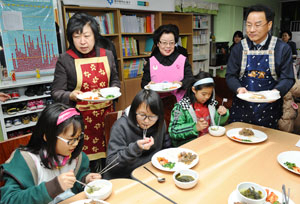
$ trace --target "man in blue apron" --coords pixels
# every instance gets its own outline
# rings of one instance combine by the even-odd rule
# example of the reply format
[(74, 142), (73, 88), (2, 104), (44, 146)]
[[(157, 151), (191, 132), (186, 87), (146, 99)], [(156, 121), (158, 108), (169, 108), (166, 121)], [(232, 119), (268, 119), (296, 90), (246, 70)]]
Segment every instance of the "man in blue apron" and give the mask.
[(292, 53), (289, 45), (269, 34), (273, 24), (274, 14), (268, 7), (261, 5), (257, 5), (249, 7), (246, 17), (246, 26), (247, 38), (243, 39), (240, 43), (234, 46), (227, 65), (226, 80), (228, 86), (234, 93), (239, 94), (245, 93), (249, 91), (279, 90), (281, 98), (271, 103), (253, 103), (242, 100), (236, 97), (234, 97), (231, 109), (229, 122), (235, 122), (239, 121), (263, 126), (273, 128), (278, 128), (277, 124), (282, 114), (282, 98), (294, 84), (294, 76), (292, 64)]

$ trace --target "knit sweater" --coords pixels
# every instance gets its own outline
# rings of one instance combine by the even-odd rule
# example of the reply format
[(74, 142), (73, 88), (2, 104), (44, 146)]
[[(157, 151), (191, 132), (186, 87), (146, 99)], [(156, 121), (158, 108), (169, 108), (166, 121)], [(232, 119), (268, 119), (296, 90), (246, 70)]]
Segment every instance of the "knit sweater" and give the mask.
[(117, 166), (108, 171), (108, 173), (104, 174), (104, 178), (110, 179), (115, 178), (128, 178), (131, 176), (131, 172), (136, 168), (150, 161), (154, 154), (162, 149), (170, 146), (170, 140), (168, 135), (166, 131), (166, 125), (164, 124), (161, 131), (157, 131), (157, 124), (155, 124), (147, 130), (147, 137), (154, 137), (154, 143), (149, 150), (143, 150), (139, 148), (137, 144), (137, 140), (143, 139), (143, 130), (131, 121), (129, 119), (126, 115), (124, 115), (115, 122), (111, 130), (110, 137), (108, 145), (107, 153), (106, 164), (110, 163), (118, 156), (117, 162), (120, 162)]

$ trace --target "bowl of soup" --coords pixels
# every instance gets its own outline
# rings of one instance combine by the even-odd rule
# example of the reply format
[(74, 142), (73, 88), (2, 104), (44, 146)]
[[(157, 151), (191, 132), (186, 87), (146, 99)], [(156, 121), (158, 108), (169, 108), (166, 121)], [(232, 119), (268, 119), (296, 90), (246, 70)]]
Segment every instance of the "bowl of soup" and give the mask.
[(208, 129), (210, 135), (215, 136), (220, 136), (224, 135), (226, 130), (225, 127), (219, 126), (210, 126)]
[(240, 202), (250, 204), (264, 204), (267, 196), (267, 193), (265, 189), (261, 186), (255, 183), (251, 182), (244, 182), (237, 185), (237, 191), (238, 197)]
[(89, 183), (88, 184), (84, 189), (85, 195), (90, 199), (95, 199), (104, 200), (109, 197), (112, 192), (112, 183), (108, 180), (102, 179), (98, 179), (100, 180), (95, 180)]
[(180, 169), (182, 170), (177, 170), (173, 175), (173, 179), (175, 183), (176, 186), (183, 189), (188, 189), (193, 188), (198, 182), (198, 178), (199, 180), (198, 174), (196, 171), (189, 169)]

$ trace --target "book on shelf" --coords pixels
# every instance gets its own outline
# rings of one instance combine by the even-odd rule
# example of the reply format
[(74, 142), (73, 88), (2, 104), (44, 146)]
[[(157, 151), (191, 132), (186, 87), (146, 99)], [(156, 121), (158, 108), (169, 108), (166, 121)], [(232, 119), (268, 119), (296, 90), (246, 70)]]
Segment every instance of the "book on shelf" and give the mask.
[(127, 57), (128, 56), (137, 56), (138, 54), (138, 41), (133, 37), (129, 37), (125, 36), (127, 37), (122, 37), (122, 48), (123, 56)]
[(143, 54), (151, 54), (152, 50), (154, 44), (153, 39), (152, 37), (148, 37), (146, 40), (145, 45), (145, 49)]
[(155, 15), (153, 14), (145, 16), (137, 16), (134, 14), (130, 15), (121, 15), (121, 32), (126, 33), (150, 33), (154, 32), (155, 28)]
[(124, 61), (124, 78), (126, 79), (130, 78), (134, 78), (138, 76), (142, 75), (143, 69), (144, 59), (142, 58), (140, 59), (133, 59)]
[(179, 39), (178, 44), (185, 48), (186, 50), (187, 48), (187, 36), (183, 36), (185, 37), (179, 37)]
[(110, 12), (100, 16), (96, 16), (94, 17), (98, 24), (99, 24), (100, 30), (100, 34), (111, 34), (115, 33), (114, 26), (114, 13)]

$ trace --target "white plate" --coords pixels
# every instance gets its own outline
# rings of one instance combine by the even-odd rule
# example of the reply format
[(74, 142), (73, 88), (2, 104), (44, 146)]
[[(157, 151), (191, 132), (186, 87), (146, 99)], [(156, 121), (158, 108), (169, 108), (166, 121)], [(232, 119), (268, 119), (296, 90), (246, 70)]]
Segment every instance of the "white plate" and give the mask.
[(290, 171), (299, 175), (300, 175), (300, 173), (292, 169), (290, 169), (284, 164), (285, 162), (296, 163), (294, 164), (298, 167), (300, 167), (300, 151), (288, 151), (280, 153), (277, 157), (277, 161), (285, 168)]
[(150, 89), (159, 93), (161, 93), (170, 92), (178, 89), (182, 86), (180, 84), (176, 83), (164, 82), (166, 83), (157, 83), (148, 85), (147, 84), (144, 88), (148, 90)]
[[(96, 102), (101, 102), (106, 101), (113, 100), (121, 96), (121, 91), (120, 93), (119, 88), (115, 87), (108, 87), (110, 88), (106, 88), (100, 89), (100, 92), (103, 97), (99, 97), (98, 94), (98, 92), (85, 92), (82, 94), (77, 95), (77, 98), (83, 101)], [(112, 95), (115, 97), (108, 99), (104, 97), (108, 96), (108, 95)], [(98, 99), (94, 99), (94, 97), (98, 97)], [(92, 99), (88, 99), (91, 97), (92, 97)]]
[[(239, 202), (238, 197), (238, 191), (235, 189), (230, 195), (228, 199), (228, 204), (234, 204), (234, 202)], [(278, 200), (281, 204), (282, 202), (282, 193), (278, 191), (271, 188), (265, 187), (262, 188), (269, 189), (269, 193), (273, 192), (278, 196)], [(290, 198), (289, 203), (290, 204), (294, 204), (294, 203)], [(265, 204), (272, 204), (269, 202), (265, 202)]]
[[(246, 128), (252, 130), (254, 132), (254, 136), (244, 136), (239, 134), (239, 131), (243, 129), (241, 128), (233, 128), (235, 129), (231, 129), (226, 132), (227, 137), (228, 137), (233, 140), (238, 142), (245, 143), (259, 143), (264, 141), (268, 138), (266, 134), (264, 132), (250, 128)], [(233, 138), (234, 136), (239, 139), (237, 139)]]
[[(193, 151), (188, 149), (182, 148), (169, 148), (160, 151), (154, 154), (151, 159), (152, 165), (161, 170), (170, 172), (174, 172), (181, 169), (188, 169), (193, 167), (197, 164), (199, 160), (199, 156)], [(188, 165), (182, 162), (178, 162), (178, 155), (182, 152), (189, 152), (196, 155), (197, 157)], [(175, 164), (174, 168), (171, 169), (164, 167), (158, 162), (157, 157), (162, 157), (166, 158), (169, 162), (175, 162)]]
[(102, 204), (110, 204), (108, 202), (96, 199), (84, 199), (85, 200), (80, 200), (70, 203), (73, 204), (85, 204), (91, 202), (93, 200), (93, 201), (97, 201), (101, 203)]
[[(275, 101), (281, 98), (280, 97), (279, 91), (261, 91), (259, 92), (250, 92), (242, 94), (237, 94), (237, 97), (241, 99), (249, 102), (262, 103), (266, 103)], [(266, 97), (265, 99), (258, 99), (250, 98), (254, 95), (252, 94), (258, 94), (262, 95)]]

